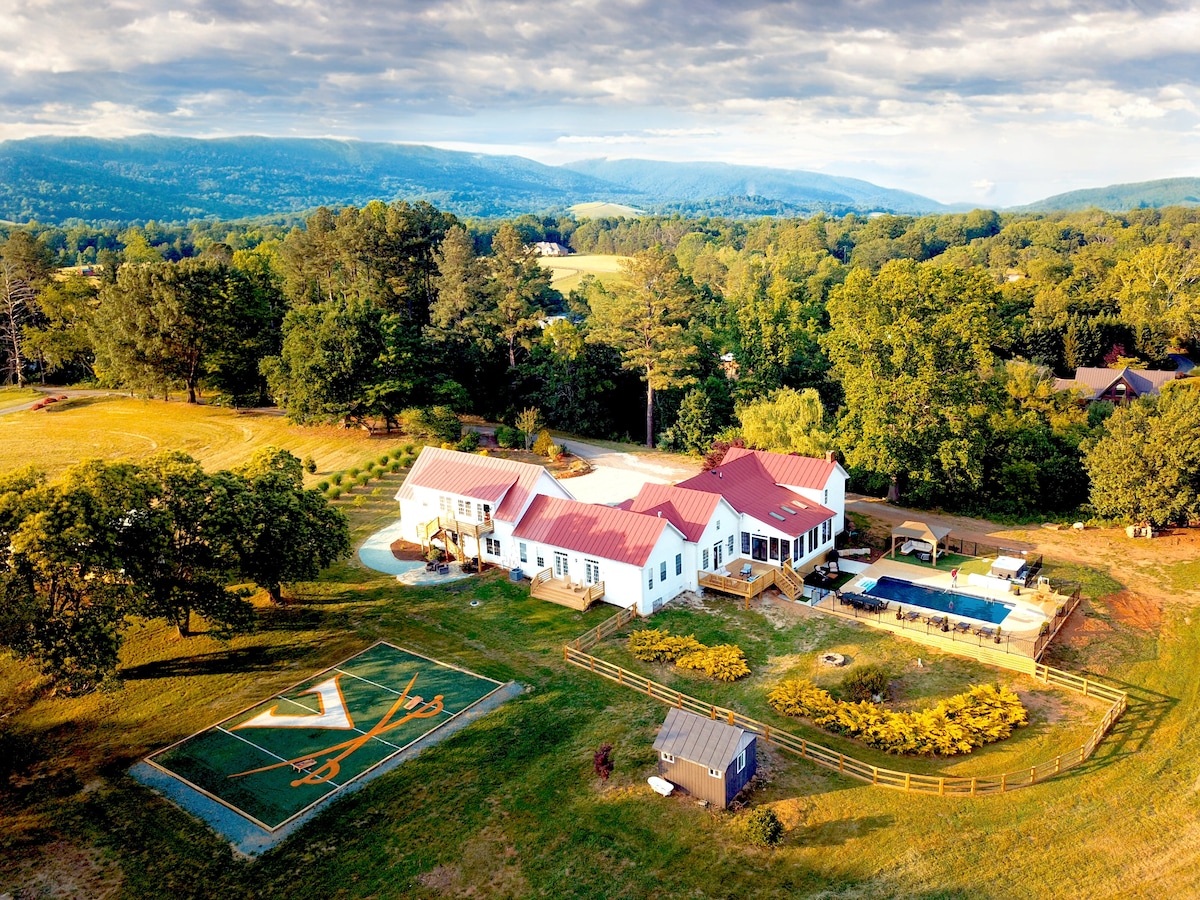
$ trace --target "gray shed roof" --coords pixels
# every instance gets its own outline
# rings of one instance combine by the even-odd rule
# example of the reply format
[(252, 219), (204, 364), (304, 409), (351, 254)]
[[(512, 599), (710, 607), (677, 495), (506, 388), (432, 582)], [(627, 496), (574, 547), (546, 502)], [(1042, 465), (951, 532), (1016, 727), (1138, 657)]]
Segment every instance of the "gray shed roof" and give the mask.
[(742, 729), (675, 708), (670, 709), (653, 746), (657, 751), (716, 770), (725, 771), (729, 765), (754, 739), (755, 735)]

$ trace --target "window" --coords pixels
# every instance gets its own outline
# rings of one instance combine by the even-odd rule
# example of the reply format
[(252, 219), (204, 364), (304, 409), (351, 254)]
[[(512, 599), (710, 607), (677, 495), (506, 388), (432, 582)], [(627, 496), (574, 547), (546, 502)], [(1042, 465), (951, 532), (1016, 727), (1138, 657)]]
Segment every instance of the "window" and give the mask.
[(545, 568), (545, 561), (543, 556), (540, 554), (536, 556), (536, 565), (540, 568)]
[(793, 560), (799, 560), (802, 556), (803, 538), (797, 537), (794, 542)]
[(682, 574), (682, 554), (677, 554), (675, 558), (675, 573), (677, 576)]
[(521, 562), (527, 562), (527, 545), (523, 542), (519, 542), (519, 557)]
[(818, 528), (815, 527), (808, 532), (808, 552), (811, 553), (817, 548)]
[(489, 504), (479, 503), (481, 504), (477, 504), (476, 515), (476, 520), (479, 522), (491, 522), (491, 508)]
[(447, 514), (448, 515), (452, 513), (452, 501), (450, 497), (442, 494), (439, 498), (439, 511)]
[(498, 539), (489, 537), (485, 539), (486, 551), (488, 555), (499, 556), (501, 552), (500, 543)]
[(665, 561), (660, 563), (660, 582), (664, 582), (667, 576), (667, 564)]
[(719, 779), (723, 778), (723, 774), (720, 770), (709, 768), (708, 772), (710, 776)]
[(734, 552), (735, 540), (734, 535), (731, 534), (727, 540), (728, 555), (732, 556)]
[(651, 568), (646, 570), (647, 574), (647, 580), (648, 588), (653, 589), (654, 585), (654, 576), (653, 569)]
[(826, 543), (832, 538), (832, 520), (827, 520), (821, 524), (821, 532), (822, 544)]
[(736, 772), (740, 774), (745, 769), (747, 761), (747, 750), (742, 750), (737, 759), (736, 766)]
[(770, 558), (777, 561), (780, 557), (779, 550), (779, 539), (771, 536), (770, 541)]
[(660, 755), (663, 762), (674, 764), (675, 760), (674, 755), (663, 752)]
[(790, 540), (783, 539), (780, 543), (780, 557), (782, 562), (787, 562), (791, 557), (791, 548), (792, 544)]
[(469, 520), (472, 514), (472, 504), (470, 500), (459, 499), (457, 502), (457, 511), (460, 519)]
[(720, 520), (717, 520), (716, 523), (715, 528), (718, 533), (720, 532), (721, 528), (721, 524)]
[(828, 488), (826, 488), (823, 495), (824, 497), (823, 501), (823, 505), (828, 506), (829, 500), (829, 492)]
[(564, 578), (569, 576), (568, 558), (566, 554), (561, 552), (554, 552), (555, 570), (556, 575)]
[(589, 584), (594, 584), (600, 581), (599, 563), (595, 560), (589, 559), (585, 559), (585, 581)]
[(741, 553), (751, 553), (751, 537), (749, 532), (742, 531), (741, 536)]
[(702, 570), (710, 570), (710, 552), (707, 548), (702, 551)]

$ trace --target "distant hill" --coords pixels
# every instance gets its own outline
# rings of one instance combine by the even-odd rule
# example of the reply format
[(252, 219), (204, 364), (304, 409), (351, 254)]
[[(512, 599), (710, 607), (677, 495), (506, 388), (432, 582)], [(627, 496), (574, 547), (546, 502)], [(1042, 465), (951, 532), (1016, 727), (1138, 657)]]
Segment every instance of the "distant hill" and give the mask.
[(364, 204), (372, 199), (424, 199), (459, 215), (504, 216), (561, 206), (583, 200), (624, 200), (630, 192), (587, 175), (517, 157), (455, 152), (422, 146), (330, 140), (245, 137), (207, 140), (167, 137), (143, 136), (116, 140), (49, 137), (0, 142), (0, 219), (58, 222), (68, 219), (123, 222), (155, 219), (168, 222), (205, 218), (230, 219), (300, 211), (323, 205)]
[(520, 157), (448, 151), (424, 146), (332, 140), (247, 137), (210, 139), (140, 136), (120, 139), (46, 137), (0, 142), (0, 219), (57, 223), (70, 219), (116, 223), (143, 221), (179, 222), (208, 218), (235, 219), (303, 212), (321, 205), (361, 205), (371, 200), (427, 200), (457, 215), (491, 217), (576, 207), (583, 216), (638, 215), (642, 210), (730, 216), (803, 215), (819, 211), (925, 213), (951, 209), (930, 199), (857, 180), (789, 170), (704, 163), (593, 160), (554, 168)]
[(633, 190), (685, 212), (693, 211), (737, 216), (739, 206), (746, 209), (745, 215), (783, 214), (794, 215), (823, 211), (835, 213), (877, 211), (906, 214), (947, 212), (966, 207), (952, 207), (913, 193), (885, 188), (862, 180), (797, 170), (735, 165), (715, 162), (679, 163), (633, 159), (613, 160), (595, 159), (566, 164), (564, 168)]
[(1044, 212), (1057, 211), (1073, 211), (1096, 208), (1112, 212), (1122, 212), (1144, 207), (1157, 208), (1167, 206), (1194, 206), (1200, 204), (1200, 178), (1184, 177), (1136, 183), (1111, 185), (1107, 187), (1077, 190), (1056, 195), (1014, 209), (1014, 211)]

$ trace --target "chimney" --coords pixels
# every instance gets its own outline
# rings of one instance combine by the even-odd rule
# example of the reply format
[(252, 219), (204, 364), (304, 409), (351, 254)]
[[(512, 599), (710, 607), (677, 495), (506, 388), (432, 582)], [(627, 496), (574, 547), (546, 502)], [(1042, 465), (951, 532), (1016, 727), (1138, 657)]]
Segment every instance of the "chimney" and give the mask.
[(826, 461), (832, 463), (837, 463), (837, 451), (831, 450), (826, 452), (825, 457)]

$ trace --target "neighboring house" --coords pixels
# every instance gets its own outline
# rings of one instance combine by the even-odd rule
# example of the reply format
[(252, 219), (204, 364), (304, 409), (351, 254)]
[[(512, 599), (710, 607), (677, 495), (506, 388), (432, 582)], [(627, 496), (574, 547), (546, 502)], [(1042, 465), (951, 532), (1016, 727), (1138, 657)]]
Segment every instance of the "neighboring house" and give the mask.
[[(426, 446), (396, 496), (400, 504), (401, 536), (426, 547), (438, 541), (460, 559), (473, 557), (511, 569), (520, 568), (534, 578), (534, 595), (582, 610), (599, 599), (648, 615), (683, 591), (721, 585), (709, 583), (740, 557), (766, 564), (760, 570), (784, 576), (783, 563), (790, 560), (797, 570), (807, 570), (822, 562), (844, 524), (845, 470), (835, 461), (732, 448), (718, 468), (677, 485), (645, 484), (635, 497), (616, 507), (578, 502), (541, 466)], [(740, 585), (756, 584), (736, 593), (754, 596), (776, 582), (757, 573)], [(793, 588), (785, 594), (794, 599), (799, 581), (789, 575)]]
[(636, 604), (639, 615), (650, 614), (695, 583), (696, 570), (684, 567), (685, 536), (664, 516), (638, 514), (614, 507), (543, 495), (535, 498), (513, 532), (521, 566), (535, 575), (549, 568), (555, 580), (583, 588), (603, 582), (605, 600), (624, 607)]
[(421, 452), (396, 496), (400, 506), (401, 533), (405, 540), (425, 545), (436, 537), (461, 550), (460, 557), (478, 556), (483, 560), (513, 568), (517, 553), (512, 540), (513, 530), (536, 496), (548, 496), (571, 500), (569, 492), (541, 466), (426, 446)]
[(571, 251), (570, 249), (558, 243), (542, 241), (543, 242), (537, 242), (532, 245), (536, 253), (541, 256), (561, 257), (570, 255)]
[(739, 515), (739, 534), (735, 546), (737, 553), (750, 559), (778, 566), (789, 560), (796, 571), (813, 568), (824, 560), (836, 537), (844, 528), (845, 485), (848, 475), (836, 460), (778, 454), (740, 448), (730, 448), (721, 464), (712, 470), (680, 483), (677, 488), (720, 494)]
[(749, 782), (756, 771), (756, 735), (743, 729), (672, 707), (668, 713), (653, 746), (658, 755), (658, 774), (693, 796), (702, 799), (719, 808), (726, 808)]
[(1055, 390), (1081, 390), (1084, 402), (1107, 401), (1122, 403), (1143, 396), (1157, 396), (1163, 385), (1180, 376), (1176, 371), (1153, 370), (1117, 369), (1093, 367), (1079, 367), (1071, 379), (1055, 379)]

